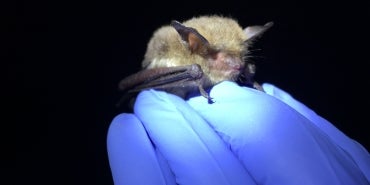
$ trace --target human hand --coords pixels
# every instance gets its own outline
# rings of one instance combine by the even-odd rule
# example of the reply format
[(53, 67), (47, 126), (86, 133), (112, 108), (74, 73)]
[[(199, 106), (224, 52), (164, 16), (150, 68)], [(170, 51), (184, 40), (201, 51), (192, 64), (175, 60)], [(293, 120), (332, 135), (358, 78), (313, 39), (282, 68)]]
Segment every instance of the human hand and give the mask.
[(369, 170), (369, 155), (363, 147), (347, 137), (328, 122), (281, 90), (269, 84), (264, 84), (265, 93), (248, 88), (240, 87), (231, 82), (223, 82), (212, 89), (210, 93), (215, 103), (209, 105), (203, 97), (194, 97), (187, 102), (176, 96), (163, 92), (150, 90), (139, 93), (133, 114), (124, 113), (119, 115), (112, 121), (107, 138), (109, 160), (115, 184), (291, 184), (368, 184)]

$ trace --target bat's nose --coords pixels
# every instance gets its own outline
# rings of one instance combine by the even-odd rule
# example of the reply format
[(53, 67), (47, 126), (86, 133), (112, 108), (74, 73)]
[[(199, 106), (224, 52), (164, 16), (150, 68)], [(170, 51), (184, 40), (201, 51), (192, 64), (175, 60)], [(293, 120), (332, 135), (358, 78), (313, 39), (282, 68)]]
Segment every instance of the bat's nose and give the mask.
[(240, 70), (244, 70), (245, 66), (245, 64), (244, 63), (240, 63), (236, 65), (237, 69)]
[(244, 62), (242, 62), (242, 60), (238, 58), (229, 58), (226, 62), (230, 67), (231, 68), (235, 70), (243, 70), (245, 66)]

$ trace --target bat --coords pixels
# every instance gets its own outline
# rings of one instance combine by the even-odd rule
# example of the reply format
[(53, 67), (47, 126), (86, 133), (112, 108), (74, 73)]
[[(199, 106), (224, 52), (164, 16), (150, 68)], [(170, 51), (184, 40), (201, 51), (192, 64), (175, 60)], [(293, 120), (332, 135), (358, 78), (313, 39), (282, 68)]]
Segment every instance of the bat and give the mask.
[(263, 91), (262, 87), (253, 79), (255, 72), (255, 64), (248, 60), (250, 52), (249, 49), (252, 45), (254, 41), (273, 25), (273, 22), (269, 22), (263, 25), (255, 25), (242, 28), (234, 18), (217, 15), (203, 15), (181, 22), (174, 20), (168, 25), (165, 25), (155, 30), (147, 45), (147, 49), (142, 62), (142, 69), (136, 73), (130, 75), (120, 81), (118, 85), (119, 90), (126, 93), (118, 104), (119, 106), (129, 95), (133, 96), (142, 90), (153, 89), (165, 91), (181, 97), (185, 99), (190, 96), (195, 95), (201, 95), (207, 99), (209, 103), (213, 102), (208, 92), (213, 86), (223, 81), (233, 81), (238, 83), (239, 85), (254, 88)]

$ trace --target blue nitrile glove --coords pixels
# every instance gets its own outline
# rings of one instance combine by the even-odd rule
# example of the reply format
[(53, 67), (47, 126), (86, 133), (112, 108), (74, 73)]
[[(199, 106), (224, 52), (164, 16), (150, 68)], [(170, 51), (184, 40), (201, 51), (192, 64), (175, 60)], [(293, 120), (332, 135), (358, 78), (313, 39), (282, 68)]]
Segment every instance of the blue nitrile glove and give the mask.
[(254, 184), (267, 185), (281, 185), (312, 184), (317, 185), (337, 184), (354, 185), (369, 184), (370, 174), (370, 156), (367, 150), (355, 141), (349, 138), (327, 121), (280, 89), (270, 84), (263, 84), (266, 93), (249, 88), (239, 86), (232, 82), (222, 82), (214, 87), (210, 93), (214, 103), (209, 105), (207, 100), (201, 96), (192, 98), (186, 101), (174, 95), (159, 91), (149, 90), (141, 92), (137, 98), (133, 114), (123, 113), (114, 118), (109, 128), (107, 140), (109, 161), (113, 178), (115, 185), (163, 184), (200, 185), (244, 185)]

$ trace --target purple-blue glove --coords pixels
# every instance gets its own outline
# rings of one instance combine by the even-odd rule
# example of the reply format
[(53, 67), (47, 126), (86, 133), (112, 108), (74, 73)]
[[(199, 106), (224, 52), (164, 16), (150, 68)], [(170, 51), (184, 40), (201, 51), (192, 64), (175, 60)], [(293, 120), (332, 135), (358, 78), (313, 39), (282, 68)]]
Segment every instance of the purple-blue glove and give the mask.
[(136, 101), (133, 114), (123, 113), (115, 117), (110, 126), (107, 139), (108, 156), (112, 174), (115, 185), (134, 185), (147, 184), (216, 185), (268, 185), (287, 185), (306, 184), (321, 185), (336, 184), (355, 185), (370, 184), (370, 156), (367, 150), (355, 141), (349, 138), (330, 123), (293, 98), (289, 94), (270, 84), (263, 84), (266, 93), (249, 88), (239, 86), (232, 82), (225, 81), (215, 86), (210, 93), (214, 103), (209, 105), (206, 99), (201, 96), (192, 98), (186, 101), (174, 95), (160, 91), (148, 90), (140, 93)]

